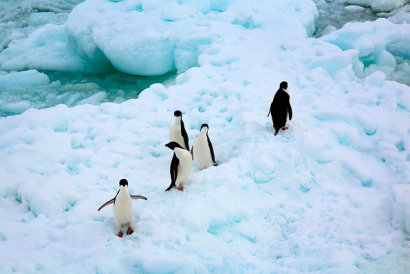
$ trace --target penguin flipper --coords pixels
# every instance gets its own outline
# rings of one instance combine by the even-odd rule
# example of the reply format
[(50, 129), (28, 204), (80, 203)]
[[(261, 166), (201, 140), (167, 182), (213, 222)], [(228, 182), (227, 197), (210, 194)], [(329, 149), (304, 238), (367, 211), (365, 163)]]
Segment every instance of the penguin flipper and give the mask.
[(216, 163), (215, 158), (213, 147), (211, 142), (207, 134), (207, 138), (208, 146), (209, 146), (212, 159), (213, 163)]
[(188, 135), (185, 128), (184, 123), (181, 118), (181, 134), (184, 140), (184, 144), (187, 150), (189, 150), (189, 142)]
[(175, 153), (174, 154), (171, 163), (170, 168), (170, 172), (171, 180), (175, 185), (176, 179), (177, 181), (178, 172), (179, 160)]
[(130, 195), (132, 199), (140, 199), (147, 200), (147, 198), (143, 196), (137, 195)]
[(99, 211), (106, 206), (115, 202), (115, 198), (112, 199), (103, 204), (98, 210)]
[(176, 184), (175, 183), (177, 178), (178, 172), (179, 159), (177, 157), (175, 152), (171, 162), (170, 169), (171, 182), (170, 186), (164, 191), (169, 191), (174, 185), (176, 188)]

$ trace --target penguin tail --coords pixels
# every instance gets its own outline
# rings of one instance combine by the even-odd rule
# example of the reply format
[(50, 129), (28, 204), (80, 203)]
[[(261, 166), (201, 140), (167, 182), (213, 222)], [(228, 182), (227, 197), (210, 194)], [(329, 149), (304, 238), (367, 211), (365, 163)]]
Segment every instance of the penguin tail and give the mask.
[(280, 129), (275, 129), (275, 133), (274, 136), (276, 136), (278, 134), (279, 130)]

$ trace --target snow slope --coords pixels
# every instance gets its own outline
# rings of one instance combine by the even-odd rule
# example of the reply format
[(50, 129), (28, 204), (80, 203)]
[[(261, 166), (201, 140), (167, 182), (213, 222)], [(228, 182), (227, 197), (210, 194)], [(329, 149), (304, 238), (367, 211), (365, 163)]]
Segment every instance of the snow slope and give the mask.
[[(82, 105), (71, 108), (63, 105), (41, 110), (30, 109), (19, 115), (0, 118), (0, 273), (339, 273), (406, 273), (410, 267), (410, 135), (410, 87), (386, 79), (386, 74), (377, 68), (386, 63), (373, 62), (376, 71), (367, 76), (364, 72), (369, 60), (363, 61), (362, 44), (351, 43), (349, 48), (338, 47), (342, 38), (356, 39), (352, 31), (368, 33), (369, 23), (337, 31), (333, 40), (308, 38), (309, 26), (317, 14), (310, 1), (221, 1), (227, 8), (200, 16), (203, 24), (211, 26), (209, 44), (198, 54), (197, 65), (178, 74), (174, 85), (155, 84), (141, 93), (138, 99), (118, 104)], [(168, 141), (168, 131), (176, 108), (182, 111), (191, 145), (203, 122), (208, 124), (218, 166), (201, 171), (195, 165), (184, 192), (164, 191), (170, 182), (169, 169), (172, 153), (165, 145)], [(115, 195), (121, 178), (129, 180), (130, 193), (146, 196), (148, 201), (134, 200), (135, 219), (134, 234), (118, 239), (112, 212), (108, 207), (98, 213), (97, 208)], [(288, 81), (294, 116), (289, 130), (274, 136), (270, 118), (266, 117), (271, 100), (281, 81)], [(376, 55), (398, 39), (380, 35), (367, 43), (384, 46), (370, 47)], [(177, 1), (191, 10), (196, 1)], [(402, 27), (386, 21), (374, 23), (396, 28)], [(129, 0), (122, 4), (136, 4), (141, 2)], [(79, 10), (93, 1), (87, 1)]]

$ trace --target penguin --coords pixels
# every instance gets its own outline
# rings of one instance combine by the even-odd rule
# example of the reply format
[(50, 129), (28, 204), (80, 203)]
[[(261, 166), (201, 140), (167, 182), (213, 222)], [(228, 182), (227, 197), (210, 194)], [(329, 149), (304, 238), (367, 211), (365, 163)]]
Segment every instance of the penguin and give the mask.
[(184, 186), (187, 182), (191, 171), (192, 165), (192, 157), (189, 151), (185, 149), (177, 142), (173, 141), (165, 145), (166, 146), (174, 151), (173, 157), (171, 162), (170, 169), (171, 183), (169, 187), (164, 191), (169, 191), (173, 187), (177, 187), (179, 191), (183, 191)]
[(174, 122), (171, 126), (169, 132), (169, 136), (170, 142), (174, 141), (180, 144), (180, 146), (188, 150), (189, 150), (189, 142), (188, 135), (185, 129), (184, 123), (182, 119), (182, 115), (181, 111), (177, 110), (174, 113), (174, 118), (175, 116)]
[(140, 199), (147, 200), (147, 198), (143, 196), (137, 195), (130, 195), (128, 188), (128, 181), (125, 179), (121, 179), (119, 183), (120, 188), (114, 198), (108, 201), (101, 206), (98, 210), (99, 211), (106, 206), (113, 203), (113, 210), (115, 222), (116, 225), (119, 230), (119, 234), (116, 236), (123, 237), (122, 227), (126, 225), (128, 226), (127, 233), (128, 235), (134, 232), (132, 228), (133, 218), (134, 217), (132, 203), (132, 199)]
[(214, 153), (212, 144), (209, 138), (208, 133), (209, 128), (208, 124), (202, 124), (201, 129), (199, 134), (195, 137), (193, 147), (192, 145), (191, 153), (196, 164), (198, 168), (202, 170), (210, 167), (216, 165)]
[(285, 126), (287, 122), (292, 119), (292, 108), (290, 104), (290, 96), (287, 89), (289, 84), (285, 81), (280, 83), (280, 86), (275, 95), (271, 104), (270, 109), (268, 115), (272, 114), (272, 118), (273, 126), (275, 130), (275, 137), (280, 129), (285, 130), (289, 128)]

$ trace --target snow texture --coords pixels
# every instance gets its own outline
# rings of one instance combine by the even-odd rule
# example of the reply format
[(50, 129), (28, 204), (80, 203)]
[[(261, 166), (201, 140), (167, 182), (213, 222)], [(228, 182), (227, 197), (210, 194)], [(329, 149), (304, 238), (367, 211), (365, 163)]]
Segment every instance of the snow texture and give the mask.
[[(54, 17), (31, 16), (32, 32), (25, 37), (17, 35), (0, 54), (0, 91), (19, 91), (28, 86), (46, 88), (66, 86), (50, 80), (43, 70), (99, 73), (114, 69), (142, 75), (162, 74), (170, 70), (177, 70), (177, 75), (172, 82), (152, 84), (135, 99), (114, 103), (105, 103), (108, 94), (93, 83), (77, 83), (75, 88), (95, 91), (86, 98), (71, 93), (71, 104), (61, 104), (43, 109), (35, 109), (21, 92), (14, 101), (0, 100), (0, 108), (19, 114), (0, 117), (0, 273), (381, 273), (407, 274), (410, 267), (410, 86), (388, 79), (384, 67), (397, 68), (396, 57), (407, 58), (399, 49), (389, 48), (407, 38), (408, 23), (395, 17), (362, 23), (351, 23), (319, 39), (312, 38), (317, 9), (310, 0), (276, 1), (254, 1), (88, 0), (73, 9), (65, 25), (43, 24)], [(194, 164), (185, 191), (163, 191), (170, 183), (169, 167), (173, 153), (167, 147), (169, 127), (176, 109), (181, 109), (191, 145), (202, 124), (207, 122), (218, 165), (200, 171)], [(135, 233), (119, 238), (110, 206), (98, 211), (101, 205), (115, 196), (121, 178), (128, 179), (130, 194), (147, 196), (147, 201), (133, 200)], [(266, 117), (274, 94), (283, 80), (288, 82), (293, 114), (288, 130), (282, 131), (275, 137), (270, 118)], [(410, 44), (401, 44), (404, 53)]]

